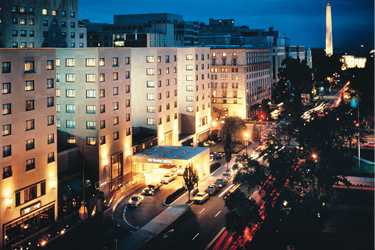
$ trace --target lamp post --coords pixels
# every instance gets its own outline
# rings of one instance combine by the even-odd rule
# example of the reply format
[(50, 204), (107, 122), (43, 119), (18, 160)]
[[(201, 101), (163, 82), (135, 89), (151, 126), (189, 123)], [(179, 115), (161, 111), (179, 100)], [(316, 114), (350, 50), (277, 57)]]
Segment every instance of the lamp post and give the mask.
[(246, 153), (246, 157), (248, 157), (248, 139), (249, 133), (247, 132), (244, 133), (245, 139)]

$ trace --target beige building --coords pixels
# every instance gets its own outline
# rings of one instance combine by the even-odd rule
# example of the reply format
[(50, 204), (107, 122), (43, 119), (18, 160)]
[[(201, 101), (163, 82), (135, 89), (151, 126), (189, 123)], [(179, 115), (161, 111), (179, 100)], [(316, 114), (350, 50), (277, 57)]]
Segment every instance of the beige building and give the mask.
[(83, 49), (57, 49), (56, 54), (57, 108), (57, 123), (59, 146), (63, 149), (77, 147), (84, 156), (87, 166), (97, 178), (99, 189), (107, 195), (118, 188), (122, 181), (122, 177), (131, 171), (132, 138), (131, 95), (131, 60), (131, 50), (126, 48), (87, 48)]
[(57, 217), (57, 154), (56, 137), (55, 74), (55, 49), (0, 49), (0, 60), (3, 68), (0, 74), (0, 79), (2, 86), (1, 102), (2, 108), (2, 114), (0, 118), (2, 129), (2, 138), (0, 142), (3, 152), (0, 162), (2, 170), (2, 175), (0, 179), (0, 236), (0, 247), (12, 245), (17, 243), (54, 223)]
[(240, 48), (211, 48), (211, 80), (212, 106), (224, 111), (227, 116), (238, 116), (242, 118), (250, 118), (253, 113), (252, 105), (256, 105), (264, 99), (271, 98), (271, 76), (270, 49)]

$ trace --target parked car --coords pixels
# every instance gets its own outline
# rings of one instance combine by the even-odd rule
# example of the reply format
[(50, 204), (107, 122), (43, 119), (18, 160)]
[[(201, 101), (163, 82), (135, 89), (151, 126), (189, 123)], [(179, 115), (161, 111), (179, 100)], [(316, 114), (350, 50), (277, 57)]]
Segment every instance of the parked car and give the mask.
[(219, 187), (220, 188), (224, 187), (227, 183), (229, 181), (225, 178), (220, 178), (216, 180), (216, 183)]
[(212, 195), (216, 194), (219, 190), (219, 186), (216, 184), (213, 184), (209, 185), (207, 189), (207, 193), (210, 195)]
[(162, 178), (161, 181), (163, 184), (167, 184), (176, 179), (177, 177), (177, 175), (173, 173), (169, 173), (165, 174)]
[(155, 191), (160, 190), (162, 185), (162, 183), (160, 182), (153, 182), (149, 184), (148, 187), (153, 189)]
[(145, 198), (141, 195), (134, 195), (129, 199), (128, 204), (128, 206), (138, 207), (142, 202), (144, 199)]
[(183, 169), (181, 168), (179, 168), (176, 173), (177, 173), (178, 176), (182, 176), (183, 174)]
[(227, 178), (228, 180), (231, 179), (232, 175), (232, 172), (230, 171), (226, 171), (223, 173), (223, 177)]
[(194, 197), (194, 203), (198, 203), (202, 204), (208, 200), (209, 198), (209, 194), (205, 192), (198, 192)]
[(232, 167), (232, 172), (235, 173), (239, 170), (239, 165), (238, 164), (234, 164)]
[(147, 195), (154, 195), (155, 191), (153, 188), (147, 187), (142, 190), (142, 194)]
[(373, 142), (366, 142), (368, 143), (364, 143), (363, 146), (364, 147), (369, 147), (374, 148), (375, 147), (375, 143)]

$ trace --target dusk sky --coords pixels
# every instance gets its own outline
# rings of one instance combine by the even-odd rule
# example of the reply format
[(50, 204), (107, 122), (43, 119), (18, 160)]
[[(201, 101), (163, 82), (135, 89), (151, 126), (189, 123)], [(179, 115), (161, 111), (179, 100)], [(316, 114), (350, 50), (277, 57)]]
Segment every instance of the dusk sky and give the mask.
[[(197, 21), (209, 23), (209, 18), (220, 19), (227, 19), (234, 18), (236, 26), (245, 25), (252, 29), (266, 29), (272, 27), (280, 32), (280, 37), (285, 35), (290, 38), (293, 45), (304, 45), (308, 48), (325, 48), (325, 15), (327, 0), (233, 0), (229, 1), (217, 0), (191, 0), (187, 1), (167, 0), (143, 0), (139, 1), (133, 0), (113, 0), (107, 3), (101, 0), (79, 0), (79, 20), (88, 19), (92, 22), (113, 24), (113, 15), (126, 14), (169, 13), (182, 15), (185, 21)], [(332, 10), (333, 49), (342, 48), (357, 49), (363, 44), (368, 51), (374, 48), (374, 0), (331, 0), (330, 3)]]

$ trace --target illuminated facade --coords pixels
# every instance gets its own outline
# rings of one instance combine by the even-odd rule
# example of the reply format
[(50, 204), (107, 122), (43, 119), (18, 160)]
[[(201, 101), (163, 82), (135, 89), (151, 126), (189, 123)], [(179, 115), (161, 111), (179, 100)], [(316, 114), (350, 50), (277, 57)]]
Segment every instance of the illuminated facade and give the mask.
[(238, 116), (242, 118), (247, 118), (251, 117), (251, 105), (260, 103), (262, 99), (271, 98), (271, 76), (270, 49), (236, 48), (211, 48), (211, 80), (212, 106), (224, 111), (227, 116)]
[(0, 118), (2, 129), (2, 138), (0, 142), (3, 152), (0, 161), (2, 172), (0, 180), (0, 237), (0, 248), (9, 246), (17, 243), (54, 223), (57, 217), (57, 158), (55, 78), (55, 49), (0, 49), (0, 59), (2, 66), (0, 77), (2, 85), (2, 114)]
[(57, 119), (59, 146), (63, 148), (77, 147), (84, 156), (89, 168), (98, 178), (100, 190), (107, 195), (118, 188), (123, 176), (131, 172), (132, 133), (131, 100), (131, 79), (130, 75), (131, 63), (130, 59), (131, 50), (127, 48), (102, 48), (87, 48), (83, 49), (57, 49), (56, 55)]
[(13, 0), (11, 1), (2, 1), (0, 11), (0, 47), (11, 48), (58, 47), (86, 47), (86, 29), (78, 20), (78, 0), (57, 0), (35, 1), (29, 1)]
[(332, 32), (332, 24), (331, 11), (331, 7), (329, 3), (327, 3), (326, 10), (326, 49), (325, 51), (327, 56), (329, 56), (333, 55), (333, 49)]
[(366, 57), (356, 57), (353, 55), (343, 55), (341, 59), (342, 64), (343, 62), (342, 69), (343, 70), (345, 70), (351, 68), (365, 68), (366, 62)]

